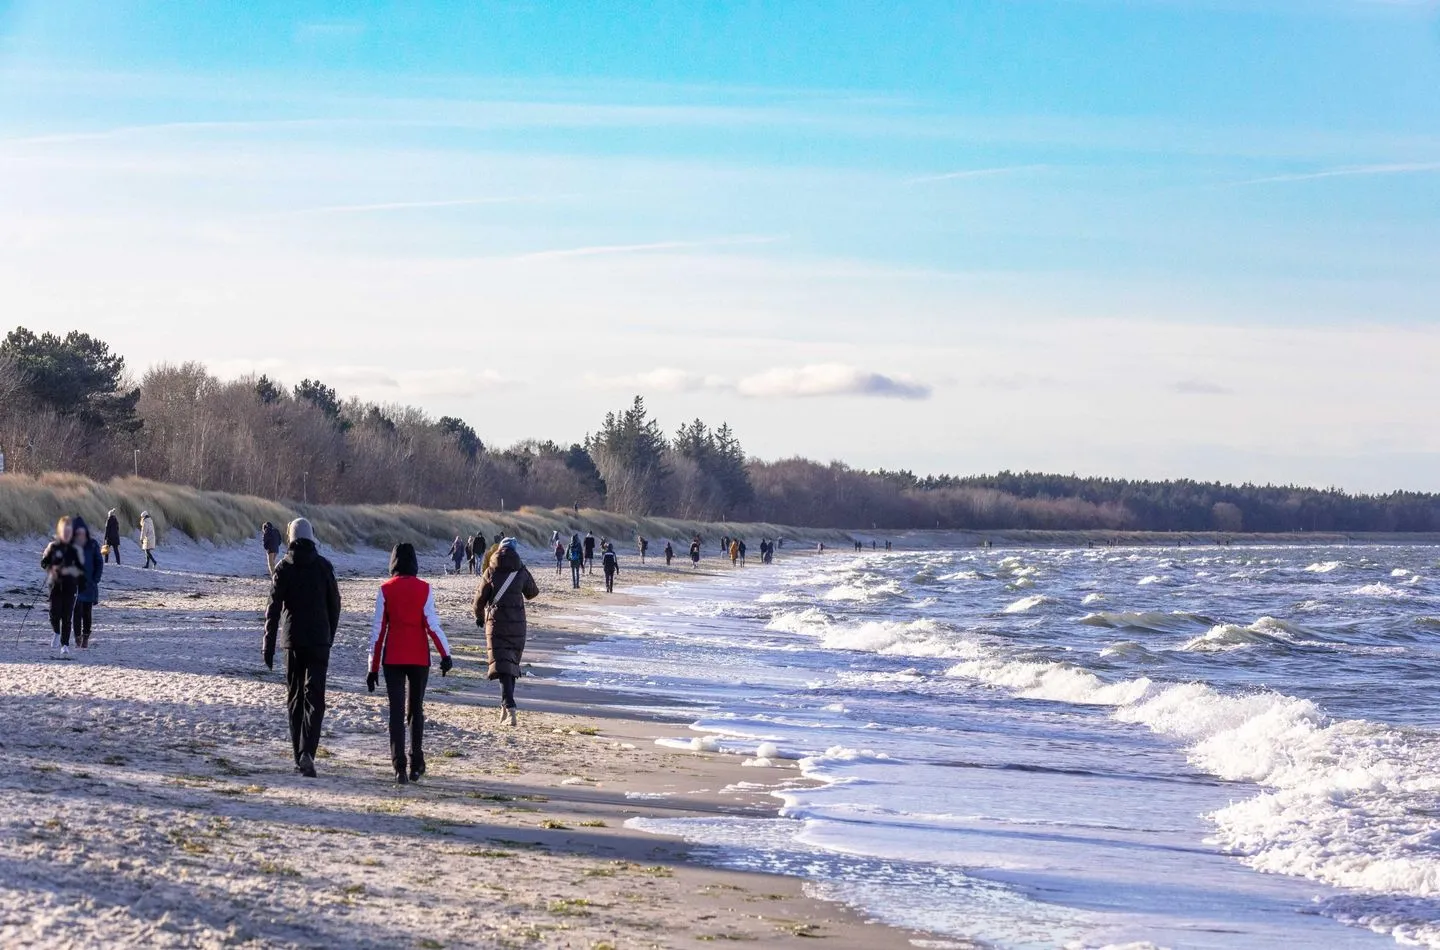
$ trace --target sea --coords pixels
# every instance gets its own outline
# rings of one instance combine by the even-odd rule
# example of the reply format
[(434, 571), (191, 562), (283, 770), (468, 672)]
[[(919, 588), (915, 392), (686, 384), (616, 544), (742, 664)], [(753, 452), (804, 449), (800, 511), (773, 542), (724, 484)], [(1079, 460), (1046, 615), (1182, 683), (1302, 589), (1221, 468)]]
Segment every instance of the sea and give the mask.
[(720, 866), (801, 876), (814, 895), (850, 905), (871, 918), (935, 935), (924, 945), (1004, 948), (1353, 948), (1440, 945), (1440, 547), (1240, 547), (872, 551), (779, 557), (774, 565), (734, 569), (717, 557), (704, 565), (724, 575), (712, 583), (671, 583), (650, 592), (643, 604), (606, 611), (598, 638), (567, 659), (569, 679), (694, 704), (695, 721), (659, 741), (677, 748), (740, 756), (755, 772), (748, 786), (777, 796), (779, 818), (634, 819), (633, 827), (694, 842), (698, 859)]

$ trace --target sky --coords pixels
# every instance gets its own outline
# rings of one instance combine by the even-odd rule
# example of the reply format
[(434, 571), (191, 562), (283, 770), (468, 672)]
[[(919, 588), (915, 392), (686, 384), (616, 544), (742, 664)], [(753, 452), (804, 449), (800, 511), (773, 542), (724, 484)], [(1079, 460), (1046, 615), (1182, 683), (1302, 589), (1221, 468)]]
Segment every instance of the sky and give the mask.
[(1365, 491), (1440, 490), (1440, 98), (1440, 2), (1391, 0), (953, 0), (949, 2), (365, 2), (0, 1), (0, 328), (90, 332), (112, 343), (137, 373), (157, 363), (201, 360), (222, 376), (318, 377), (348, 395), (463, 417), (493, 446), (533, 437), (577, 441), (638, 392), (669, 431), (692, 417), (731, 423), (751, 453), (956, 475), (1008, 469), (1309, 484)]

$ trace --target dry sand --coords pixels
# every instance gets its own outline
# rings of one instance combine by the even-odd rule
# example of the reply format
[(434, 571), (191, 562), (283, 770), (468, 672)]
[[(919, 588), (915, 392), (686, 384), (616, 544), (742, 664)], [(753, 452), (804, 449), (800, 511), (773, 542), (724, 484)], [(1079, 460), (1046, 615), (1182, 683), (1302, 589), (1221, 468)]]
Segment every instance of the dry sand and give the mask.
[[(592, 587), (577, 593), (542, 563), (535, 571), (543, 592), (532, 615), (533, 676), (520, 684), (521, 726), (513, 730), (496, 722), (497, 688), (484, 680), (483, 641), (470, 618), (473, 577), (436, 579), (458, 668), (443, 680), (434, 669), (427, 701), (429, 775), (421, 784), (398, 788), (389, 773), (383, 696), (364, 691), (364, 650), (383, 553), (338, 554), (345, 614), (332, 658), (328, 715), (317, 780), (303, 779), (291, 767), (282, 673), (266, 671), (260, 659), (260, 616), (267, 588), (258, 550), (187, 545), (159, 551), (163, 570), (109, 569), (92, 648), (60, 661), (50, 648), (42, 602), (16, 645), (22, 610), (0, 610), (0, 947), (689, 947), (727, 940), (778, 947), (816, 940), (832, 948), (902, 948), (919, 936), (862, 921), (838, 905), (811, 900), (796, 879), (720, 871), (692, 862), (685, 844), (624, 829), (628, 817), (776, 813), (773, 798), (733, 787), (758, 777), (737, 758), (663, 750), (653, 739), (683, 733), (684, 710), (635, 708), (638, 700), (557, 683), (545, 660), (582, 637), (584, 610), (606, 596)], [(37, 544), (0, 543), (0, 602), (23, 603), (38, 581)], [(629, 564), (621, 579), (630, 587), (657, 576)], [(776, 771), (775, 784), (797, 776)]]

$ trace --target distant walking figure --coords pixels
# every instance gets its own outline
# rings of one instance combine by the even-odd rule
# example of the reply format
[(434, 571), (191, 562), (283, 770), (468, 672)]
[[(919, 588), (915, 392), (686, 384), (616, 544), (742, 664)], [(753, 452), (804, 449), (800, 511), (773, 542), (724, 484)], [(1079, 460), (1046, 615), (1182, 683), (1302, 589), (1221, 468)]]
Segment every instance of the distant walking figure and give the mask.
[(665, 559), (665, 563), (667, 567), (671, 566), (672, 561), (674, 554), (673, 544), (667, 539), (663, 551)]
[(731, 541), (728, 553), (733, 567), (738, 566), (740, 555), (740, 541), (737, 539)]
[(692, 562), (692, 569), (697, 569), (701, 558), (701, 540), (697, 537), (692, 542), (690, 548), (690, 558)]
[(107, 564), (112, 553), (118, 567), (121, 563), (120, 545), (121, 535), (117, 509), (112, 509), (108, 512), (104, 532), (104, 557)]
[(571, 569), (572, 579), (572, 586), (575, 590), (581, 587), (581, 576), (584, 559), (584, 550), (579, 534), (574, 534), (568, 549), (568, 557)]
[(642, 565), (645, 565), (646, 556), (648, 549), (648, 540), (642, 536), (639, 536), (637, 544)]
[(593, 563), (596, 544), (596, 540), (592, 532), (587, 532), (584, 542), (584, 558), (586, 569), (588, 573), (593, 573)]
[(477, 560), (483, 553), (483, 542), (476, 536), (472, 535), (468, 537), (466, 544), (466, 554), (469, 572), (472, 576), (477, 573)]
[(738, 543), (739, 557), (741, 566), (745, 566), (746, 563), (747, 549), (746, 543), (741, 539)]
[(453, 563), (455, 574), (459, 575), (461, 565), (465, 557), (465, 547), (464, 542), (461, 536), (456, 536), (452, 544), (449, 554), (450, 559)]
[(334, 571), (329, 561), (319, 554), (311, 522), (301, 517), (290, 523), (288, 553), (275, 570), (266, 618), (263, 657), (267, 668), (273, 669), (276, 648), (284, 649), (289, 721), (296, 770), (306, 777), (316, 777), (314, 760), (324, 719), (326, 686), (330, 653), (340, 618), (341, 603)]
[[(390, 579), (381, 586), (377, 596), (370, 641), (367, 689), (374, 693), (383, 670), (389, 705), (389, 739), (392, 764), (398, 785), (417, 781), (427, 772), (423, 747), (425, 719), (423, 702), (430, 671), (430, 644), (432, 640), (439, 653), (442, 677), (454, 667), (450, 648), (441, 626), (432, 586), (418, 577), (418, 560), (413, 544), (400, 542), (391, 552)], [(407, 760), (405, 739), (406, 723), (410, 726), (410, 753)]]
[(157, 535), (153, 520), (147, 510), (141, 512), (140, 519), (139, 533), (140, 539), (140, 545), (146, 556), (144, 568), (148, 569), (152, 566), (158, 567), (158, 563), (154, 556), (154, 550), (157, 546)]
[(87, 523), (78, 516), (72, 520), (73, 544), (80, 554), (84, 574), (77, 589), (74, 609), (73, 632), (76, 643), (82, 649), (88, 649), (93, 622), (93, 610), (99, 598), (99, 583), (104, 571), (104, 561), (99, 541), (91, 537)]
[(500, 719), (513, 727), (516, 723), (515, 681), (523, 675), (522, 661), (526, 640), (526, 602), (539, 596), (538, 586), (522, 561), (513, 539), (503, 539), (493, 564), (484, 572), (474, 606), (476, 623), (485, 627), (489, 667), (487, 678), (500, 681), (502, 693)]
[(265, 553), (267, 565), (267, 573), (272, 577), (279, 559), (283, 541), (279, 531), (271, 522), (267, 521), (262, 524), (261, 533), (262, 546)]
[(615, 576), (619, 571), (618, 557), (615, 552), (612, 545), (607, 543), (603, 548), (602, 561), (602, 569), (607, 593), (613, 593)]
[(566, 546), (563, 541), (558, 538), (558, 531), (557, 536), (554, 540), (554, 555), (555, 559), (557, 576), (563, 575), (563, 565), (565, 558)]
[(49, 543), (42, 554), (40, 565), (48, 574), (50, 619), (54, 637), (51, 649), (59, 649), (61, 655), (68, 655), (76, 599), (80, 588), (84, 581), (84, 565), (81, 553), (74, 543), (73, 519), (66, 515), (57, 522), (54, 540)]

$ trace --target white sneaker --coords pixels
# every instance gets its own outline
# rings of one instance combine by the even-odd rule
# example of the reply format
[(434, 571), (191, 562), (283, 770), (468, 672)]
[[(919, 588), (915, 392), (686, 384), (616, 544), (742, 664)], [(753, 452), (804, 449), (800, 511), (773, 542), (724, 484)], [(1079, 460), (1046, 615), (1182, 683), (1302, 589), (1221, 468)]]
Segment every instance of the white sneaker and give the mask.
[(60, 638), (59, 634), (55, 634), (52, 640), (52, 650), (56, 650), (60, 648)]
[(64, 645), (60, 647), (60, 652), (62, 656), (69, 655), (71, 651), (68, 645)]

